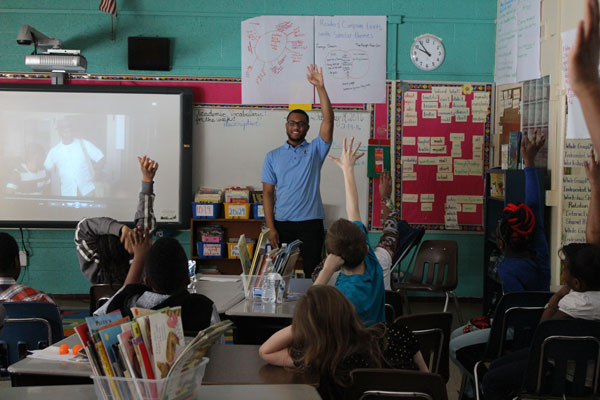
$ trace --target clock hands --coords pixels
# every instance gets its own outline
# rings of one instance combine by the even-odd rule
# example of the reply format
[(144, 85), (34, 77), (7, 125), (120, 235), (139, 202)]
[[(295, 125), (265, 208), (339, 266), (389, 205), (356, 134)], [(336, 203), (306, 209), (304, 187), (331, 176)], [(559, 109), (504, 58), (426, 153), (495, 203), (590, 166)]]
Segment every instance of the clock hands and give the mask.
[(423, 44), (422, 40), (421, 42), (420, 40), (419, 42), (423, 48), (422, 50), (417, 47), (417, 48), (425, 53), (430, 57), (431, 57), (431, 55), (427, 50)]

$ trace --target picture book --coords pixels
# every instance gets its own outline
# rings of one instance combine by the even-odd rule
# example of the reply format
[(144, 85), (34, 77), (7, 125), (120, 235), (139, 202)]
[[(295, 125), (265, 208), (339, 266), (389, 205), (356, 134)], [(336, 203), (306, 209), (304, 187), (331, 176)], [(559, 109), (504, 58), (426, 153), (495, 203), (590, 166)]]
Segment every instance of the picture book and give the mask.
[(243, 273), (248, 276), (251, 267), (251, 263), (248, 248), (246, 241), (245, 235), (243, 234), (239, 237), (238, 245), (239, 255)]
[(150, 328), (151, 339), (153, 351), (153, 360), (154, 374), (157, 379), (165, 378), (168, 374), (175, 360), (185, 348), (184, 336), (181, 318), (181, 306), (170, 308), (161, 312), (152, 314), (148, 316), (148, 324)]
[(256, 270), (261, 266), (257, 262), (260, 256), (265, 254), (264, 248), (268, 240), (270, 229), (266, 228), (260, 234), (255, 248), (254, 255), (249, 273), (250, 276), (256, 274)]
[(124, 332), (117, 335), (117, 337), (125, 358), (125, 363), (130, 376), (137, 378), (142, 378), (142, 373), (139, 362), (132, 344), (133, 334), (131, 330), (129, 330)]
[(517, 131), (513, 131), (515, 132), (510, 132), (509, 140), (508, 161), (508, 169), (519, 169), (520, 158), (521, 132)]
[(155, 379), (152, 364), (148, 355), (148, 352), (138, 323), (137, 321), (132, 324), (133, 330), (133, 335), (132, 344), (136, 353), (144, 379)]

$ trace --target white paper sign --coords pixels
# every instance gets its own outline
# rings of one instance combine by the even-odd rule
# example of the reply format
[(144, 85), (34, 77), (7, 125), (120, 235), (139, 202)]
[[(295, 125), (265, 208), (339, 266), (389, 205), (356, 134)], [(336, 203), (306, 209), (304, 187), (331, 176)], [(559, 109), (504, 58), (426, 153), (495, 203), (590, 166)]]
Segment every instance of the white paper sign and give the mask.
[(563, 69), (565, 76), (567, 95), (567, 107), (568, 111), (567, 116), (567, 131), (566, 135), (567, 139), (589, 139), (590, 135), (585, 122), (580, 102), (576, 96), (570, 85), (568, 77), (568, 56), (574, 44), (576, 36), (576, 29), (564, 32), (561, 33), (562, 45), (561, 49)]
[(386, 41), (387, 21), (385, 16), (316, 16), (315, 21), (315, 63), (323, 68), (325, 82), (329, 97), (333, 103), (384, 103), (386, 99)]
[(241, 30), (242, 36), (242, 104), (311, 104), (315, 102), (314, 88), (306, 79), (307, 66), (313, 63), (314, 55), (313, 27), (314, 16), (261, 16), (243, 21)]
[(539, 62), (540, 50), (540, 0), (501, 0), (498, 8), (496, 34), (495, 82), (499, 85), (513, 83), (520, 81), (540, 78)]

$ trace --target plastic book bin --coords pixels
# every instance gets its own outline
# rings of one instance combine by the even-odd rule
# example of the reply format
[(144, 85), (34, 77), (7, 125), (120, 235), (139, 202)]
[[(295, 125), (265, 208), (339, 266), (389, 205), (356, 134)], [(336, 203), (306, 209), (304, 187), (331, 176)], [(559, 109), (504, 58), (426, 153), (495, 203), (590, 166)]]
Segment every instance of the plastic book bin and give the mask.
[(208, 358), (204, 357), (200, 363), (193, 368), (181, 373), (175, 374), (168, 378), (154, 380), (117, 377), (97, 376), (92, 376), (95, 390), (98, 399), (107, 400), (139, 399), (146, 400), (171, 400), (189, 398), (198, 398), (195, 394), (202, 382)]
[[(262, 285), (266, 280), (266, 275), (247, 275), (241, 274), (242, 287), (246, 300), (255, 301), (262, 301)], [(283, 297), (286, 298), (289, 287), (289, 283), (291, 279), (291, 274), (286, 276), (282, 277), (285, 282), (285, 287)]]

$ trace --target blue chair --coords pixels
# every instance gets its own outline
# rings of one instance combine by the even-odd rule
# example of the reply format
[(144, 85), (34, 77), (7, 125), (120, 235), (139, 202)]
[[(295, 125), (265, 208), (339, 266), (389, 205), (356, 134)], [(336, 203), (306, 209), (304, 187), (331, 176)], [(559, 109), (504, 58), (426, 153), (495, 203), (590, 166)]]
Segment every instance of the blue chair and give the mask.
[(0, 371), (4, 372), (7, 367), (25, 357), (28, 350), (41, 349), (59, 341), (64, 338), (61, 316), (57, 305), (45, 302), (4, 302), (3, 305), (6, 311), (6, 317), (4, 321), (4, 327), (0, 335)]

